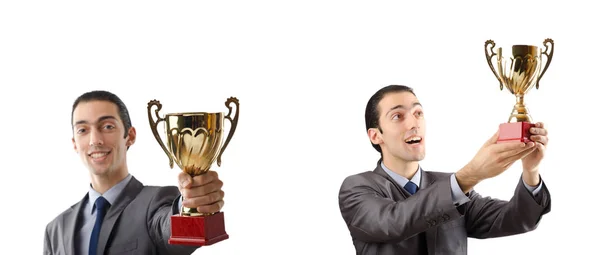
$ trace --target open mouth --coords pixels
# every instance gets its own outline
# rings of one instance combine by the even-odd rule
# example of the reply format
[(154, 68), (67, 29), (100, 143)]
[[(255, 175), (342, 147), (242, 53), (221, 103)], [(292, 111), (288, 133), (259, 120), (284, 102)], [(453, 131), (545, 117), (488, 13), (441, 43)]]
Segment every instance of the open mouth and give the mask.
[(422, 140), (422, 138), (417, 136), (413, 136), (415, 137), (411, 137), (405, 140), (406, 143), (409, 144), (417, 144), (421, 142)]
[(112, 151), (107, 151), (109, 152), (94, 152), (89, 154), (88, 156), (89, 156), (94, 159), (96, 159), (104, 157), (108, 155)]

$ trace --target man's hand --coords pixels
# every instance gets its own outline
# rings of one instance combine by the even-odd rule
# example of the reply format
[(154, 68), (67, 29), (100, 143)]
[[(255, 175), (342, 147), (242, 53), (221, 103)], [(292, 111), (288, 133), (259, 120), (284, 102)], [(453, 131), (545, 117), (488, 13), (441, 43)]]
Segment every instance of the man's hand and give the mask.
[(548, 136), (547, 138), (548, 131), (544, 127), (544, 123), (539, 122), (535, 124), (535, 126), (530, 128), (530, 139), (534, 142), (530, 142), (531, 146), (535, 146), (535, 149), (529, 154), (522, 158), (523, 178), (526, 183), (531, 186), (536, 186), (540, 183), (539, 174), (539, 165), (544, 156), (547, 144), (548, 144)]
[(179, 181), (179, 189), (184, 199), (182, 205), (188, 208), (196, 208), (201, 213), (215, 213), (220, 211), (224, 204), (223, 198), (225, 193), (221, 189), (223, 185), (223, 181), (219, 180), (217, 172), (213, 171), (208, 171), (207, 173), (193, 177), (193, 178), (188, 174), (184, 172), (181, 172), (178, 177)]
[(497, 176), (505, 171), (516, 161), (531, 153), (536, 148), (533, 143), (526, 144), (518, 142), (502, 143), (496, 144), (499, 133), (498, 130), (489, 140), (485, 142), (473, 159), (462, 169), (455, 174), (460, 187), (466, 193), (472, 189), (476, 184), (483, 180)]

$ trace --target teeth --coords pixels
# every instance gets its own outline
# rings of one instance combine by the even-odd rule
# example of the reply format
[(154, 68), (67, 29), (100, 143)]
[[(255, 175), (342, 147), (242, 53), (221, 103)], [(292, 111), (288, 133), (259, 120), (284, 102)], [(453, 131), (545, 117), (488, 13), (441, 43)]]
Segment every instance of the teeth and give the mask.
[(108, 154), (109, 153), (104, 152), (106, 153), (92, 153), (90, 156), (93, 158), (99, 158), (104, 156)]
[(413, 137), (411, 138), (408, 139), (404, 141), (406, 142), (417, 142), (421, 141), (421, 137)]

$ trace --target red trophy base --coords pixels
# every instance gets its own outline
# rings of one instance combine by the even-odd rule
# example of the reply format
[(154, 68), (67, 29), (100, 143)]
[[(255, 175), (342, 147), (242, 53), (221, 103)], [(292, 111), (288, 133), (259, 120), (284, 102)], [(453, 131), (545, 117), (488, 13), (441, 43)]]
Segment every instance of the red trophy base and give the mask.
[(229, 238), (229, 237), (225, 230), (224, 219), (224, 215), (222, 211), (215, 214), (204, 216), (189, 216), (171, 215), (171, 236), (167, 243), (174, 244), (196, 246), (207, 246)]
[(513, 142), (517, 141), (518, 142), (522, 142), (526, 143), (532, 141), (529, 139), (530, 135), (529, 129), (535, 125), (534, 123), (524, 122), (515, 122), (513, 123), (504, 123), (500, 124), (499, 129), (499, 136), (497, 142), (498, 143)]

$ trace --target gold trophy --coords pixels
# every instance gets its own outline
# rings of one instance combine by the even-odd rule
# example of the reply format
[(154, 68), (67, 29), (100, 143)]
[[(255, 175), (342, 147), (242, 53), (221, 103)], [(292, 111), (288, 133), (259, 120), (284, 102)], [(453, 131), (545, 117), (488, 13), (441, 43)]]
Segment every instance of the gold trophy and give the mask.
[[(163, 118), (158, 115), (163, 105), (157, 100), (151, 100), (148, 104), (148, 116), (151, 129), (156, 139), (169, 159), (169, 165), (172, 169), (174, 161), (181, 170), (192, 176), (196, 176), (208, 172), (214, 161), (220, 166), (222, 154), (230, 141), (237, 125), (239, 112), (239, 102), (237, 98), (232, 97), (226, 100), (225, 104), (229, 111), (226, 116), (221, 112), (212, 113), (202, 112), (169, 113)], [(195, 208), (180, 208), (180, 215), (171, 215), (171, 235), (168, 244), (179, 244), (197, 246), (206, 246), (230, 238), (225, 230), (223, 212), (208, 214), (199, 213)], [(164, 120), (167, 145), (164, 144), (157, 130), (158, 123)], [(224, 131), (224, 119), (230, 120), (231, 125), (228, 135), (224, 143), (222, 143)], [(153, 120), (151, 110), (152, 106), (157, 106), (155, 113), (157, 121)], [(231, 103), (235, 104), (236, 108), (233, 119)]]
[[(495, 43), (492, 39), (485, 42), (485, 51), (488, 64), (494, 74), (500, 83), (500, 91), (505, 87), (516, 97), (516, 103), (510, 116), (507, 123), (500, 124), (498, 143), (516, 141), (525, 142), (529, 142), (530, 133), (529, 129), (535, 125), (524, 102), (524, 97), (535, 84), (536, 89), (539, 89), (539, 82), (546, 71), (552, 59), (554, 47), (554, 41), (551, 39), (546, 39), (543, 43), (545, 48), (543, 52), (538, 46), (528, 45), (512, 45), (512, 52), (504, 53), (502, 47), (498, 48), (497, 52), (494, 51)], [(492, 59), (495, 55), (497, 58), (496, 65), (497, 71), (494, 67)], [(545, 64), (542, 64), (542, 55), (546, 56)], [(548, 45), (551, 46), (549, 51)]]

